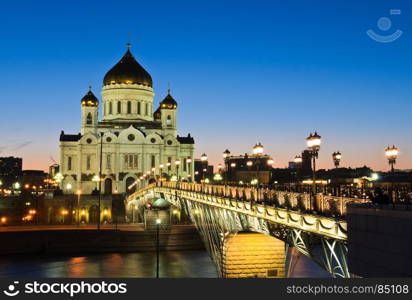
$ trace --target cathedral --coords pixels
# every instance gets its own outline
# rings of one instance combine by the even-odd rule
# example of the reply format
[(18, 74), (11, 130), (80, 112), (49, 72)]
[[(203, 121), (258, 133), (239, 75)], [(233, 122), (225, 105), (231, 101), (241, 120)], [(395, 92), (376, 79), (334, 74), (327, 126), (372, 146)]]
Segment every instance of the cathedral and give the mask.
[[(103, 86), (101, 92), (101, 103), (90, 89), (81, 100), (81, 123), (80, 134), (67, 134), (62, 130), (60, 137), (60, 159), (61, 187), (65, 193), (73, 193), (80, 189), (82, 194), (89, 194), (98, 188), (100, 179), (103, 194), (122, 193), (128, 193), (133, 191), (135, 181), (145, 175), (145, 180), (153, 178), (172, 178), (189, 181), (193, 180), (194, 172), (193, 158), (194, 154), (194, 140), (190, 135), (184, 136), (177, 135), (177, 114), (178, 104), (170, 94), (170, 90), (154, 112), (154, 93), (151, 75), (137, 62), (130, 50), (130, 44), (128, 44), (127, 51), (117, 64), (105, 74), (103, 81)], [(99, 107), (102, 115), (99, 120)]]

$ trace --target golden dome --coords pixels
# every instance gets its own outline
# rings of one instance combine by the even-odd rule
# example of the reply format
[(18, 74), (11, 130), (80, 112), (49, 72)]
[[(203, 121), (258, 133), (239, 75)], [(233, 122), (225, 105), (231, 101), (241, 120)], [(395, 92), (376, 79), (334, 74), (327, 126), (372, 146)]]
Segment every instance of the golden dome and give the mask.
[(90, 87), (88, 92), (81, 100), (81, 105), (84, 106), (93, 107), (97, 107), (99, 102), (97, 98), (93, 93), (91, 90), (91, 87)]
[(152, 87), (152, 79), (150, 75), (136, 60), (133, 56), (130, 51), (130, 44), (128, 44), (128, 50), (118, 63), (111, 69), (107, 72), (104, 78), (104, 85), (119, 84), (123, 83), (126, 84), (139, 84), (147, 86)]

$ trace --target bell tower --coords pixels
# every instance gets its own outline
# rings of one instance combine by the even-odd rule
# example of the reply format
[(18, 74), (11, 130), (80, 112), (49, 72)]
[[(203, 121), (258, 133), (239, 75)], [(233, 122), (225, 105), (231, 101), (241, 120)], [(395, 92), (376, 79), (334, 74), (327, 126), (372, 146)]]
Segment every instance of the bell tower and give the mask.
[(89, 132), (95, 133), (98, 121), (98, 108), (99, 102), (97, 98), (91, 90), (91, 87), (89, 87), (89, 91), (81, 100), (81, 134), (83, 135)]

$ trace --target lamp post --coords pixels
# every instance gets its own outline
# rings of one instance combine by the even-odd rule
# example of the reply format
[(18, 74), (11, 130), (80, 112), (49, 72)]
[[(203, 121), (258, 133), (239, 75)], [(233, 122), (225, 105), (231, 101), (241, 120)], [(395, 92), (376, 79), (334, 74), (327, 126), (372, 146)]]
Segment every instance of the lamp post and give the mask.
[(264, 152), (264, 148), (262, 144), (259, 142), (254, 146), (252, 150), (254, 155), (257, 157), (256, 170), (258, 171), (256, 172), (257, 178), (257, 187), (258, 187), (260, 183), (259, 172), (260, 163), (260, 159)]
[(80, 225), (80, 214), (79, 210), (80, 206), (80, 202), (81, 190), (77, 190), (76, 195), (77, 193), (77, 224), (79, 228)]
[(396, 164), (396, 160), (399, 153), (398, 147), (397, 149), (394, 145), (392, 147), (388, 146), (385, 150), (385, 154), (388, 160), (388, 162), (391, 168), (391, 171), (393, 174), (394, 170), (394, 165)]
[(208, 158), (206, 154), (204, 152), (201, 156), (202, 168), (202, 176), (204, 181), (205, 179), (205, 174), (207, 171), (207, 164)]
[(160, 230), (161, 219), (158, 217), (156, 220), (156, 233), (157, 231), (156, 238), (157, 242), (156, 243), (156, 278), (159, 278), (159, 262), (160, 244), (160, 238), (159, 234)]
[(228, 157), (230, 156), (230, 152), (227, 148), (223, 153), (223, 158), (225, 166), (225, 177), (224, 175), (225, 185), (226, 185), (228, 180), (229, 172), (229, 167), (228, 163), (229, 163)]
[(314, 134), (310, 133), (309, 137), (306, 138), (307, 144), (307, 146), (310, 152), (312, 160), (312, 200), (310, 204), (310, 210), (312, 210), (312, 201), (314, 205), (314, 201), (316, 194), (317, 190), (316, 189), (316, 160), (318, 157), (321, 141), (321, 136), (317, 134), (315, 130)]
[(192, 172), (191, 173), (192, 158), (190, 157), (188, 157), (186, 161), (188, 165), (188, 178), (191, 183), (192, 181), (192, 174), (191, 176)]
[(175, 162), (176, 167), (176, 171), (177, 175), (176, 174), (177, 178), (177, 182), (179, 182), (179, 167), (181, 163), (181, 162), (178, 158)]
[(104, 132), (100, 132), (101, 139), (100, 148), (100, 152), (99, 171), (99, 189), (98, 216), (98, 229), (100, 232), (101, 212), (101, 199), (102, 191), (101, 193), (102, 181), (102, 170), (103, 152), (103, 138)]
[(338, 150), (337, 152), (333, 152), (332, 156), (335, 167), (336, 168), (338, 168), (339, 167), (342, 156), (340, 152)]
[(160, 182), (162, 182), (162, 176), (163, 172), (164, 164), (160, 164), (159, 166), (160, 174)]
[(169, 180), (170, 182), (170, 176), (171, 162), (167, 162), (167, 165), (166, 163), (168, 170), (168, 174), (167, 172)]
[(388, 146), (385, 150), (385, 154), (388, 160), (388, 162), (390, 166), (392, 175), (391, 186), (390, 196), (393, 204), (394, 206), (395, 201), (393, 200), (395, 200), (393, 196), (393, 184), (394, 180), (393, 176), (394, 170), (394, 165), (396, 164), (396, 160), (399, 153), (399, 150), (393, 145), (392, 147)]

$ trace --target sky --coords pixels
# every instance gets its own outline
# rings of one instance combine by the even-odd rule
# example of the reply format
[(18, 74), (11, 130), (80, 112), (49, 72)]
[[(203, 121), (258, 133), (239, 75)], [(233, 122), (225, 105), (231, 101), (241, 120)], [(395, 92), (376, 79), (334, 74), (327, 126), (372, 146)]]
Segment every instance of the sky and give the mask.
[[(305, 138), (316, 129), (322, 138), (318, 167), (333, 168), (331, 153), (338, 150), (342, 153), (342, 167), (369, 166), (376, 170), (388, 170), (384, 149), (394, 143), (400, 150), (396, 168), (412, 169), (412, 46), (412, 1), (297, 0), (293, 1), (120, 1), (95, 1), (6, 1), (0, 11), (0, 79), (1, 83), (0, 156), (23, 156), (23, 169), (45, 169), (59, 158), (58, 140), (61, 129), (68, 133), (78, 133), (80, 129), (80, 100), (90, 85), (99, 97), (104, 75), (123, 55), (130, 36), (134, 56), (151, 74), (156, 95), (155, 106), (166, 94), (169, 81), (173, 97), (178, 101), (178, 130), (180, 135), (193, 134), (196, 144), (196, 156), (206, 153), (213, 164), (222, 162), (222, 152), (227, 148), (234, 154), (250, 153), (253, 145), (260, 141), (275, 161), (274, 167), (283, 167), (306, 147)], [(365, 33), (369, 29), (386, 36), (400, 30), (404, 33), (391, 43), (376, 42)], [(383, 16), (392, 22), (385, 32), (376, 22)], [(401, 14), (390, 15), (390, 9), (401, 9)]]

